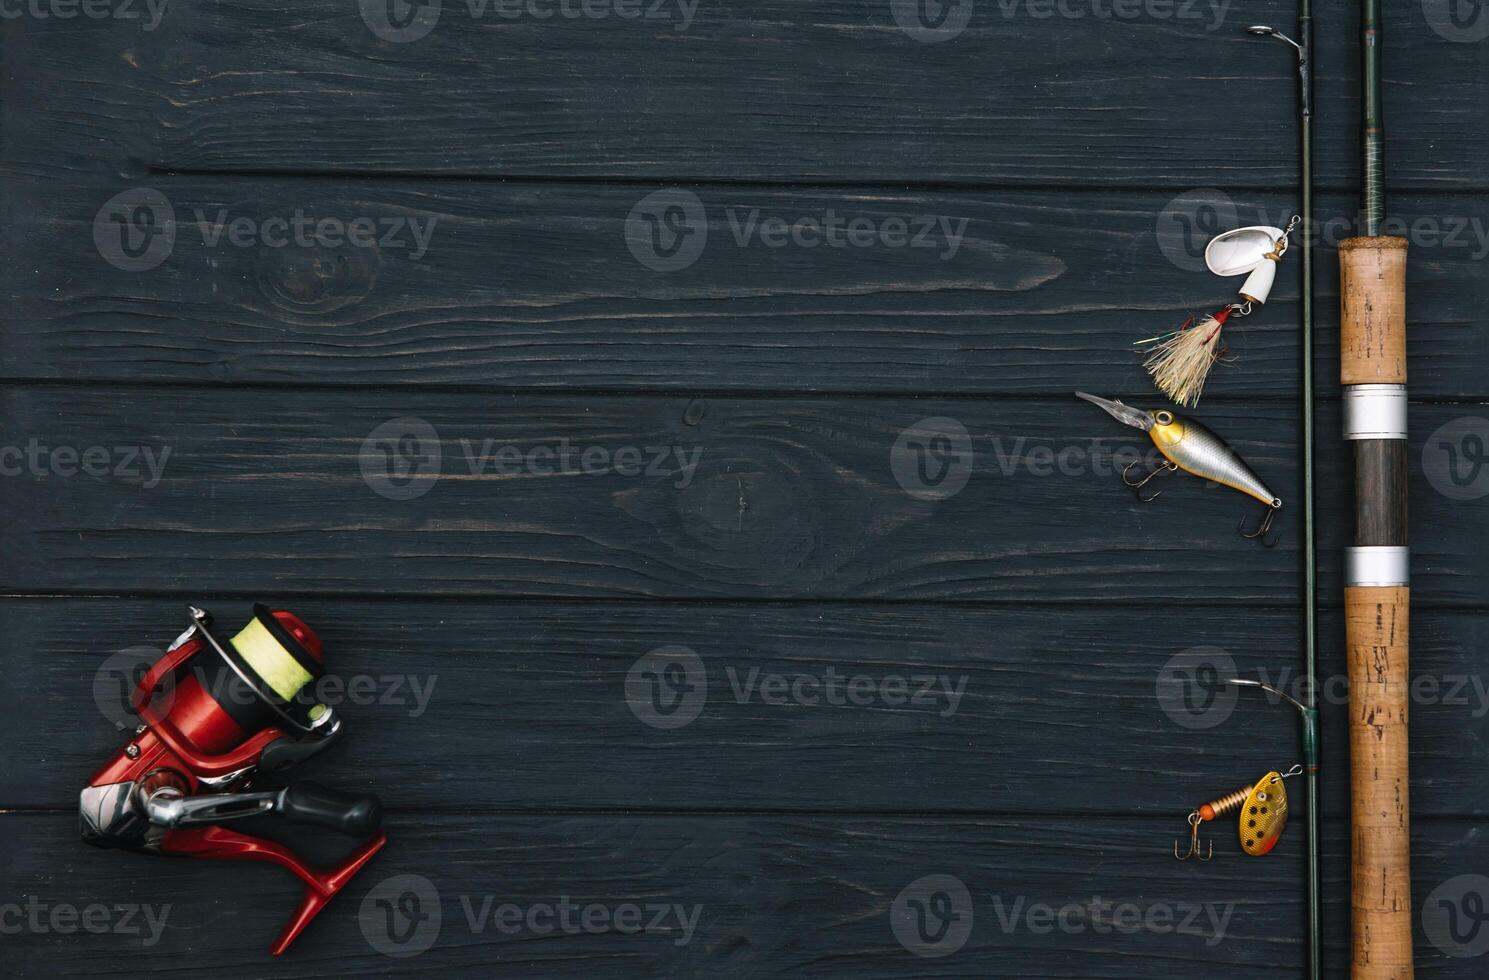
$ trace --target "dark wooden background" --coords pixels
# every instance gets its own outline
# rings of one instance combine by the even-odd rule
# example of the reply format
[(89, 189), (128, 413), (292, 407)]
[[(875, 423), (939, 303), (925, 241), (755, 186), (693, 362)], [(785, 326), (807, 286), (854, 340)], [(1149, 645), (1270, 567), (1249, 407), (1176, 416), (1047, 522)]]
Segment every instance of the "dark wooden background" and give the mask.
[[(1190, 200), (1219, 203), (1221, 224), (1279, 220), (1296, 207), (1293, 63), (1283, 47), (1244, 35), (1246, 23), (1292, 24), (1287, 2), (1079, 19), (979, 0), (960, 36), (923, 44), (898, 26), (890, 0), (699, 4), (691, 20), (479, 17), (449, 0), (429, 36), (401, 44), (372, 31), (353, 0), (174, 0), (155, 30), (129, 19), (19, 17), (3, 22), (0, 226), (5, 245), (0, 444), (170, 448), (163, 480), (28, 471), (0, 479), (4, 766), (0, 768), (0, 903), (172, 905), (162, 938), (23, 930), (2, 936), (7, 975), (926, 976), (1296, 976), (1302, 965), (1301, 849), (1296, 824), (1272, 857), (1247, 859), (1221, 827), (1212, 864), (1177, 864), (1168, 849), (1193, 804), (1296, 759), (1296, 727), (1286, 707), (1246, 698), (1224, 724), (1195, 731), (1171, 721), (1157, 695), (1161, 670), (1180, 650), (1222, 647), (1245, 676), (1287, 679), (1297, 663), (1301, 594), (1298, 509), (1282, 511), (1283, 545), (1268, 552), (1233, 535), (1241, 498), (1193, 481), (1142, 507), (1107, 475), (1044, 475), (1037, 453), (1127, 437), (1071, 389), (1157, 402), (1129, 345), (1230, 294), (1162, 236)], [(294, 609), (322, 633), (336, 672), (435, 682), (429, 705), (348, 704), (349, 744), (312, 767), (318, 779), (383, 795), (391, 844), (279, 961), (264, 952), (300, 893), (281, 870), (93, 851), (76, 839), (75, 793), (121, 739), (94, 699), (95, 672), (115, 650), (169, 642), (190, 599), (236, 624), (254, 599)], [(1488, 720), (1478, 665), (1489, 635), (1489, 505), (1442, 495), (1421, 470), (1423, 441), (1445, 423), (1486, 414), (1486, 256), (1489, 42), (1466, 40), (1489, 11), (1425, 1), (1388, 12), (1387, 106), (1391, 213), (1458, 239), (1415, 234), (1410, 268), (1415, 672), (1467, 689), (1413, 707), (1416, 902), (1459, 874), (1489, 872)], [(1271, 305), (1232, 333), (1238, 369), (1218, 371), (1200, 411), (1292, 502), (1298, 498), (1297, 262), (1286, 264)], [(1318, 250), (1322, 669), (1342, 673), (1338, 595), (1351, 498), (1338, 432), (1335, 252)], [(968, 683), (959, 710), (734, 702), (724, 672), (825, 673), (944, 674)], [(674, 934), (510, 936), (468, 928), (462, 900), (672, 903), (702, 907), (691, 942)], [(942, 217), (968, 222), (960, 251), (735, 246), (728, 214)], [(1318, 213), (1348, 220), (1357, 173), (1355, 14), (1326, 8), (1319, 18)], [(462, 468), (460, 440), (531, 445), (673, 446), (702, 450), (693, 481), (601, 475), (474, 477)], [(426, 255), (390, 247), (204, 247), (194, 212), (260, 220), (295, 213), (435, 221)], [(1223, 903), (1235, 913), (1223, 938), (1001, 927), (994, 902)], [(628, 710), (624, 679), (641, 654), (673, 644), (693, 649), (710, 671), (707, 707), (686, 728), (656, 730)], [(432, 950), (399, 960), (370, 947), (358, 911), (369, 888), (396, 874), (423, 874), (438, 888), (444, 925)], [(976, 911), (970, 939), (950, 957), (920, 958), (896, 941), (889, 910), (903, 887), (931, 873), (963, 880)], [(890, 463), (899, 433), (924, 417), (953, 417), (969, 431), (976, 459), (964, 490), (940, 501), (902, 491)], [(707, 208), (709, 244), (691, 267), (658, 273), (626, 247), (626, 216), (648, 193), (689, 189)], [(425, 419), (439, 434), (445, 477), (410, 501), (374, 494), (359, 466), (369, 432), (398, 416)], [(164, 193), (178, 219), (172, 254), (148, 272), (114, 268), (93, 244), (103, 203), (137, 187)], [(1346, 711), (1336, 696), (1325, 706), (1327, 953), (1337, 975), (1347, 959)], [(1420, 977), (1480, 977), (1484, 959), (1450, 957), (1418, 933)]]

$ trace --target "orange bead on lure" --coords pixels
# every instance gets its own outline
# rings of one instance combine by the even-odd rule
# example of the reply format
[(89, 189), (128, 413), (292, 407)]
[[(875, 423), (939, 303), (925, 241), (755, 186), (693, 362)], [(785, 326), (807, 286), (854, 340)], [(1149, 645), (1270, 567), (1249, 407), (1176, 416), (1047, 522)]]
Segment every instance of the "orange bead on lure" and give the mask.
[(1191, 831), (1188, 852), (1181, 854), (1179, 843), (1175, 841), (1174, 854), (1180, 860), (1195, 859), (1207, 861), (1213, 856), (1213, 842), (1207, 852), (1202, 853), (1199, 837), (1200, 824), (1239, 811), (1238, 838), (1244, 852), (1252, 856), (1263, 856), (1275, 848), (1287, 823), (1288, 803), (1284, 780), (1304, 772), (1299, 764), (1286, 773), (1274, 771), (1268, 773), (1249, 788), (1245, 786), (1200, 806), (1189, 814), (1188, 821)]

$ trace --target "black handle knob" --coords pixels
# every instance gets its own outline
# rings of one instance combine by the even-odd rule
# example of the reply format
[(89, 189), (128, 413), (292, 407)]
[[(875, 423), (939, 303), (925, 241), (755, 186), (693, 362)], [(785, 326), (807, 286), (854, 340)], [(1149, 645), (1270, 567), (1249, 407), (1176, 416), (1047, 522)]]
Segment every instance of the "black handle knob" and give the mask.
[(284, 791), (279, 810), (290, 821), (326, 827), (347, 835), (360, 837), (369, 835), (379, 828), (382, 818), (382, 810), (380, 800), (372, 794), (353, 794), (330, 789), (313, 782), (301, 781), (289, 785)]

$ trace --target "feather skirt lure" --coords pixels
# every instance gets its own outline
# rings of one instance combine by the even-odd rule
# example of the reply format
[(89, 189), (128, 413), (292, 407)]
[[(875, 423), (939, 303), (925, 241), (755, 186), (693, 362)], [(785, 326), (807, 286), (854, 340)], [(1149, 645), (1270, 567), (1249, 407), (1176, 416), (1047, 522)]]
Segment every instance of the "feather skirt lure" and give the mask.
[(1184, 407), (1193, 407), (1198, 401), (1211, 366), (1223, 353), (1220, 343), (1221, 330), (1233, 309), (1228, 307), (1199, 321), (1187, 321), (1179, 330), (1150, 342), (1143, 352), (1148, 355), (1143, 365), (1158, 387), (1177, 404)]

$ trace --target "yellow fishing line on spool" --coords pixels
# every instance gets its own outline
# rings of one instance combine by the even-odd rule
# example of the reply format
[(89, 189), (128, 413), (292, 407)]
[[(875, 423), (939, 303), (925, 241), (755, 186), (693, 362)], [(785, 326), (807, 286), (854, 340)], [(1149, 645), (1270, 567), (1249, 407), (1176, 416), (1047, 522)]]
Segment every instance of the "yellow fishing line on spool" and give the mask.
[(302, 665), (274, 636), (261, 621), (255, 617), (230, 641), (232, 646), (268, 687), (286, 701), (293, 701), (295, 696), (312, 678)]

